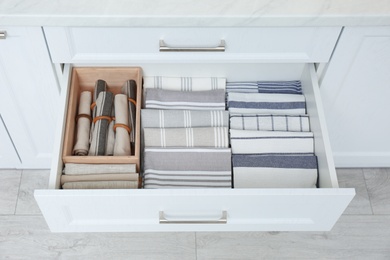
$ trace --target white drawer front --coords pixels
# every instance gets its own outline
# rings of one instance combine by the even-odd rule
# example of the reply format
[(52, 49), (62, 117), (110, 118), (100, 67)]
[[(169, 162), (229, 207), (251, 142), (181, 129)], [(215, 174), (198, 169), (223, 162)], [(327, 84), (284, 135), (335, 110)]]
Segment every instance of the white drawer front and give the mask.
[[(307, 110), (311, 120), (311, 127), (315, 137), (315, 152), (318, 158), (320, 189), (220, 189), (154, 190), (58, 190), (63, 165), (61, 157), (64, 123), (64, 119), (60, 119), (56, 142), (57, 148), (55, 153), (50, 182), (51, 190), (36, 190), (35, 195), (42, 212), (51, 230), (59, 232), (157, 231), (295, 231), (330, 230), (352, 199), (355, 193), (354, 189), (339, 189), (327, 134), (317, 80), (313, 64), (284, 65), (252, 64), (243, 64), (238, 66), (222, 65), (221, 71), (213, 71), (214, 65), (203, 67), (209, 73), (216, 73), (220, 76), (232, 74), (233, 78), (241, 79), (239, 75), (251, 75), (260, 79), (273, 79), (287, 71), (286, 75), (295, 76), (302, 81), (302, 86), (307, 102)], [(162, 67), (173, 68), (168, 65), (154, 66), (145, 66), (144, 75), (152, 75)], [(159, 223), (159, 212), (164, 212), (167, 221), (196, 221), (189, 223)], [(66, 115), (67, 91), (63, 91), (61, 99), (62, 110), (61, 114)], [(220, 219), (224, 210), (226, 214), (226, 223), (214, 224), (215, 220)], [(67, 80), (70, 66), (65, 66), (64, 85)], [(207, 76), (206, 72), (197, 76)], [(194, 71), (190, 66), (187, 71)], [(202, 223), (207, 220), (212, 223)], [(262, 70), (262, 75), (257, 74)]]
[[(120, 61), (129, 62), (151, 61), (156, 62), (164, 61), (189, 62), (205, 61), (234, 62), (240, 61), (255, 62), (261, 61), (298, 62), (328, 62), (340, 33), (341, 27), (305, 27), (273, 28), (256, 28), (252, 27), (244, 28), (132, 28), (106, 28), (60, 27), (45, 27), (44, 29), (53, 62), (60, 63), (116, 62)], [(214, 47), (219, 45), (222, 39), (226, 44), (225, 52), (199, 52), (195, 55), (191, 52), (160, 52), (159, 43), (162, 39), (167, 45), (173, 47)]]

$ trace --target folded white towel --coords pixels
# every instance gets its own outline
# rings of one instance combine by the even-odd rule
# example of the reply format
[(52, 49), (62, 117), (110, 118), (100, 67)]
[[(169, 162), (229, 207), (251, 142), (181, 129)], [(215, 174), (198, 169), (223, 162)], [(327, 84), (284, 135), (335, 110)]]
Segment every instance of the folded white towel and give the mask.
[(144, 83), (143, 88), (154, 88), (167, 90), (184, 91), (201, 91), (223, 89), (223, 91), (226, 87), (226, 78), (206, 77), (170, 77), (154, 76), (149, 77), (143, 77)]
[(271, 131), (262, 131), (240, 130), (231, 129), (230, 132), (232, 152), (234, 154), (253, 154), (276, 153), (314, 153), (314, 146), (313, 133), (309, 132), (293, 132)]

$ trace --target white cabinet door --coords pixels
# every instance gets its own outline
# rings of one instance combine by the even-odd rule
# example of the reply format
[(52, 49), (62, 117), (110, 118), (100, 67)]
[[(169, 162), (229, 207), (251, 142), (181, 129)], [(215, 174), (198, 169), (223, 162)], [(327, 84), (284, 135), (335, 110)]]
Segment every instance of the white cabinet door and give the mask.
[(7, 35), (6, 39), (0, 39), (0, 112), (23, 164), (17, 164), (14, 168), (50, 168), (50, 164), (53, 145), (55, 122), (59, 92), (58, 84), (56, 80), (41, 27), (1, 27), (0, 31), (6, 31)]
[(21, 162), (11, 139), (8, 133), (8, 132), (1, 115), (0, 116), (0, 168), (15, 168), (19, 166), (20, 166)]
[(335, 159), (336, 166), (341, 167), (390, 167), (390, 161), (390, 40), (390, 27), (353, 27), (344, 29), (321, 85), (321, 93), (323, 100), (332, 148)]

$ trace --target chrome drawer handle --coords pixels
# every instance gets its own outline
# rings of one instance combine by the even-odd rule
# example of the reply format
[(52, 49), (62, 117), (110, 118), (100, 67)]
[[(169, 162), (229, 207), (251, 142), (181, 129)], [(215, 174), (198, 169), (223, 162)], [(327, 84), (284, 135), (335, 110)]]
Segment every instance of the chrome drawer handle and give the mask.
[(227, 211), (222, 211), (222, 215), (221, 218), (214, 220), (170, 220), (165, 218), (164, 213), (163, 211), (159, 211), (159, 223), (162, 224), (226, 224), (227, 222)]
[(164, 40), (160, 40), (159, 43), (160, 46), (159, 49), (160, 52), (224, 52), (225, 50), (225, 40), (221, 40), (220, 44), (218, 46), (214, 47), (170, 47), (165, 44)]
[(0, 39), (6, 39), (7, 35), (7, 32), (5, 31), (0, 31)]

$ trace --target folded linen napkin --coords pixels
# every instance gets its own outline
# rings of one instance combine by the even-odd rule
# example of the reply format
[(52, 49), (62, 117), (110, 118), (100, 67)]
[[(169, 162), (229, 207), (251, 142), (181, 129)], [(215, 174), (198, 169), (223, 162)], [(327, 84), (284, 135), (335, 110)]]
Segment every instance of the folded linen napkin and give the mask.
[(227, 127), (200, 127), (196, 128), (143, 128), (144, 138), (144, 142), (146, 147), (205, 147), (226, 148), (229, 146), (228, 129)]
[(223, 91), (226, 87), (226, 78), (206, 77), (171, 77), (154, 76), (150, 77), (143, 77), (144, 83), (144, 88), (152, 88), (169, 90), (182, 91), (201, 91), (223, 89)]
[(62, 185), (67, 182), (73, 182), (92, 181), (138, 181), (139, 179), (139, 174), (137, 173), (125, 173), (117, 174), (113, 173), (115, 174), (93, 174), (73, 175), (61, 175), (61, 185)]
[(309, 155), (259, 155), (237, 154), (233, 154), (232, 158), (233, 166), (234, 187), (237, 188), (315, 188), (317, 183), (318, 176), (317, 163), (317, 157), (311, 154)]
[(225, 94), (224, 90), (215, 90), (205, 91), (187, 92), (166, 90), (156, 89), (145, 89), (145, 108), (162, 109), (173, 109), (196, 110), (225, 110)]
[(302, 115), (306, 114), (306, 106), (305, 99), (304, 95), (292, 94), (274, 94), (252, 93), (240, 93), (228, 92), (228, 99), (227, 103), (229, 112), (232, 113), (241, 113), (270, 114), (295, 115)]
[(111, 114), (113, 103), (113, 95), (111, 92), (101, 91), (96, 101), (96, 114), (93, 119), (95, 120), (96, 118), (103, 117), (94, 123), (91, 143), (88, 155), (90, 156), (105, 155), (107, 146), (107, 139), (109, 130), (108, 127), (111, 121)]
[(237, 130), (231, 129), (230, 133), (232, 152), (234, 154), (249, 154), (288, 153), (314, 153), (314, 140), (312, 132), (295, 132), (273, 131), (264, 131), (242, 130)]
[(65, 163), (65, 166), (63, 170), (63, 173), (69, 175), (75, 175), (98, 174), (109, 174), (130, 173), (136, 173), (136, 165), (134, 164), (83, 164), (69, 163)]
[(83, 181), (81, 182), (67, 182), (62, 185), (63, 190), (64, 189), (137, 189), (138, 187), (138, 181)]
[(129, 119), (128, 119), (130, 130), (131, 130), (130, 135), (130, 140), (131, 150), (133, 154), (135, 150), (136, 128), (136, 113), (137, 91), (137, 86), (135, 81), (133, 80), (127, 80), (122, 87), (121, 92), (127, 96), (128, 98), (128, 111), (129, 109), (128, 115)]
[(230, 82), (226, 83), (226, 92), (259, 93), (268, 93), (291, 94), (302, 94), (301, 82), (298, 80), (294, 81), (252, 81)]
[(92, 102), (92, 93), (89, 91), (83, 91), (80, 95), (78, 109), (78, 115), (80, 116), (77, 120), (77, 124), (76, 141), (73, 150), (73, 155), (84, 156), (88, 154), (89, 146), (89, 141), (91, 122), (92, 117), (91, 116), (91, 111), (90, 107)]
[(245, 130), (272, 131), (289, 131), (306, 132), (310, 131), (309, 120), (309, 115), (277, 115), (255, 114), (230, 114), (230, 129)]
[(177, 128), (181, 127), (185, 128), (192, 127), (228, 127), (229, 121), (229, 115), (228, 111), (216, 110), (205, 111), (201, 110), (168, 110), (146, 109), (141, 109), (141, 123), (143, 128)]
[(115, 123), (114, 128), (116, 135), (113, 156), (126, 156), (131, 155), (130, 136), (129, 122), (129, 118), (128, 99), (126, 95), (122, 94), (116, 94), (115, 97)]

